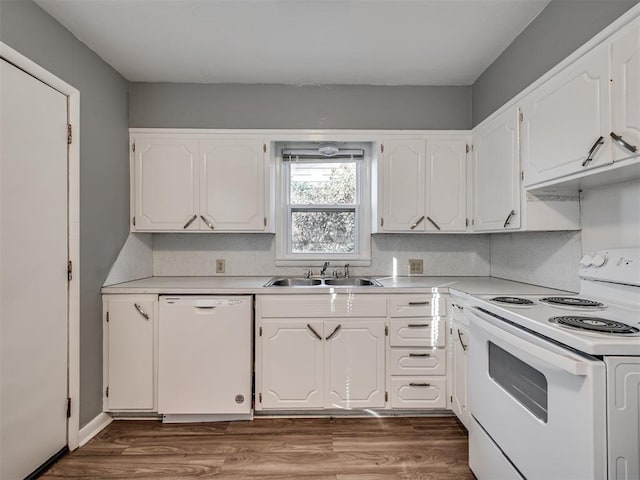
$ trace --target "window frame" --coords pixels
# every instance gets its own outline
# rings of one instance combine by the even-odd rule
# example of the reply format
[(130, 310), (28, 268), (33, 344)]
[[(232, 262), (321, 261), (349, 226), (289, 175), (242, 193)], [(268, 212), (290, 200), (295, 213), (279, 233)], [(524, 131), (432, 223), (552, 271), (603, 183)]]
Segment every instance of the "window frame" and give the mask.
[[(371, 260), (371, 143), (341, 143), (341, 148), (361, 149), (365, 152), (362, 159), (353, 160), (356, 166), (356, 203), (350, 204), (307, 205), (290, 203), (290, 180), (291, 176), (290, 161), (283, 159), (282, 148), (304, 148), (308, 149), (317, 148), (317, 144), (294, 145), (277, 144), (276, 153), (276, 257), (275, 262), (276, 266), (320, 266), (326, 261), (334, 263), (348, 263), (353, 266), (370, 266)], [(355, 211), (355, 253), (325, 253), (321, 252), (305, 253), (292, 253), (292, 219), (291, 214), (296, 211)], [(341, 160), (329, 157), (325, 159), (318, 157), (319, 161), (335, 162)]]

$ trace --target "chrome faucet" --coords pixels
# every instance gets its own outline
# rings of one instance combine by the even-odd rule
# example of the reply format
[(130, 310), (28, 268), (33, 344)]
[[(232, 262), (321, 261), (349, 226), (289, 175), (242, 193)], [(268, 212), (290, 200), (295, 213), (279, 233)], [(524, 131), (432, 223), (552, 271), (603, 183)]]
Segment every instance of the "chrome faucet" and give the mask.
[(324, 262), (321, 270), (320, 273), (321, 276), (325, 276), (326, 271), (329, 265), (329, 262), (327, 261), (325, 262)]
[(345, 278), (349, 278), (350, 277), (350, 273), (349, 269), (350, 265), (349, 264), (345, 264), (344, 269), (344, 276)]

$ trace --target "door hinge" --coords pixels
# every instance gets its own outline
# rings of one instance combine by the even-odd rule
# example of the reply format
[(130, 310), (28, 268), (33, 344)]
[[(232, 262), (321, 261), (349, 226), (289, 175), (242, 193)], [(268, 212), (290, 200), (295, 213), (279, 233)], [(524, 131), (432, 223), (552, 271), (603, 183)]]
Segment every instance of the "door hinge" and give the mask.
[(469, 144), (466, 144), (466, 153), (468, 154), (470, 152), (470, 148)]
[(108, 399), (109, 395), (109, 388), (107, 385), (106, 390), (106, 396)]
[(385, 392), (385, 402), (388, 402), (388, 392)]
[(106, 321), (108, 324), (109, 320), (109, 312), (106, 312)]
[(475, 225), (475, 219), (472, 219), (471, 222), (472, 225)]
[(381, 228), (384, 224), (384, 219), (385, 218), (381, 217), (380, 222), (380, 223)]
[(385, 336), (388, 336), (388, 326), (385, 325)]
[(453, 332), (452, 328), (450, 328), (450, 334), (454, 333)]
[(259, 393), (259, 403), (262, 403), (262, 393)]
[(136, 219), (135, 215), (132, 219), (132, 222), (133, 226), (136, 226)]
[(265, 142), (263, 145), (263, 152), (266, 153), (267, 151), (267, 147)]
[(521, 171), (521, 180), (524, 181), (524, 171)]
[(259, 336), (262, 336), (262, 326), (260, 326), (259, 329)]
[(519, 121), (522, 122), (523, 122), (523, 115), (522, 111), (519, 111)]
[(382, 144), (381, 143), (380, 148), (381, 153), (384, 153), (384, 144)]
[(134, 141), (132, 144), (132, 151), (135, 152), (136, 150), (136, 145)]
[(465, 220), (465, 226), (468, 227), (469, 225), (469, 220), (467, 217)]
[(450, 403), (453, 404), (453, 396), (450, 396)]
[(67, 126), (67, 144), (71, 144), (72, 142), (73, 137), (72, 130), (72, 126), (73, 125), (69, 124)]
[(264, 225), (266, 228), (267, 224), (267, 218), (265, 215), (264, 220)]
[(67, 269), (68, 281), (71, 281), (72, 279), (72, 272), (73, 274), (72, 265), (72, 261), (69, 260), (68, 262)]
[(69, 418), (71, 417), (71, 398), (67, 398), (67, 408), (66, 417)]

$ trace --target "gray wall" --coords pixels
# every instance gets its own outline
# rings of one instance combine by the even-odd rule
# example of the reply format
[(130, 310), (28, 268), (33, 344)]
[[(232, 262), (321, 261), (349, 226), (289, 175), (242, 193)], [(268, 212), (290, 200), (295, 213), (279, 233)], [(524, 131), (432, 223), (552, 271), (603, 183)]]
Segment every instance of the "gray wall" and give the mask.
[(0, 0), (0, 40), (80, 90), (80, 270), (81, 291), (80, 296), (80, 426), (82, 427), (102, 411), (102, 332), (100, 288), (127, 237), (129, 209), (128, 170), (128, 113), (127, 106), (128, 82), (31, 0), (8, 1)]
[(130, 127), (187, 128), (265, 128), (269, 129), (290, 128), (371, 129), (469, 129), (471, 125), (471, 87), (349, 86), (298, 86), (276, 85), (200, 84), (132, 83), (130, 91)]
[(472, 88), (472, 106), (473, 126), (475, 126), (540, 77), (639, 1), (635, 0), (553, 0), (475, 82)]

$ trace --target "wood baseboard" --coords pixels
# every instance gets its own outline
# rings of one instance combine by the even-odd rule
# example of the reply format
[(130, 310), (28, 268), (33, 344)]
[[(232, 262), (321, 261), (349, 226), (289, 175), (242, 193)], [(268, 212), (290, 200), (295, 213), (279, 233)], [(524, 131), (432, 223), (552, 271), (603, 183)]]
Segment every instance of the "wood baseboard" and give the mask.
[(83, 446), (113, 421), (113, 418), (108, 414), (103, 412), (98, 415), (86, 425), (80, 429), (79, 434), (79, 447)]

